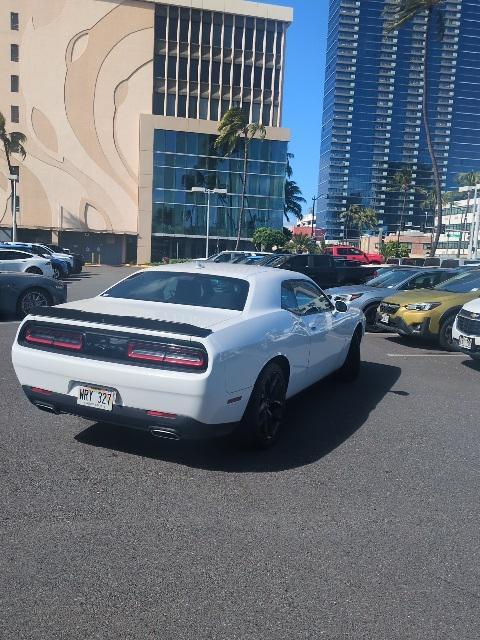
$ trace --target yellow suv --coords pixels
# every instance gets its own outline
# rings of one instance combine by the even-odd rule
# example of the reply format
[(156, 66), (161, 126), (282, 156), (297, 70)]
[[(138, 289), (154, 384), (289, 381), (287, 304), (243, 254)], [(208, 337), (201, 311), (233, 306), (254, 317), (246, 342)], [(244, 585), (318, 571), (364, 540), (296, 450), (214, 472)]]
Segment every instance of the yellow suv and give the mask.
[(452, 328), (457, 314), (464, 304), (476, 298), (480, 298), (480, 270), (463, 270), (452, 278), (438, 285), (432, 289), (427, 289), (405, 292), (384, 299), (383, 303), (378, 307), (377, 322), (377, 327), (405, 336), (415, 336), (437, 340), (443, 348), (449, 351), (456, 350), (452, 338)]

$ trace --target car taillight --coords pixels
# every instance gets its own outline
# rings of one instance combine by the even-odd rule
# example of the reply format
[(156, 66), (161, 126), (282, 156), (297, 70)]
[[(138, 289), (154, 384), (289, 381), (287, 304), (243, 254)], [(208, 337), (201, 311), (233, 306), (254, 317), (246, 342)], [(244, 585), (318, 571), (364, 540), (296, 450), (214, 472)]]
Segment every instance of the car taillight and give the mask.
[(44, 328), (37, 327), (27, 328), (24, 339), (27, 343), (46, 346), (73, 351), (81, 351), (83, 344), (83, 335), (80, 333), (53, 329), (48, 327)]
[(171, 344), (139, 342), (129, 342), (127, 352), (129, 359), (147, 363), (148, 362), (163, 365), (198, 370), (206, 368), (207, 358), (206, 353), (200, 349)]

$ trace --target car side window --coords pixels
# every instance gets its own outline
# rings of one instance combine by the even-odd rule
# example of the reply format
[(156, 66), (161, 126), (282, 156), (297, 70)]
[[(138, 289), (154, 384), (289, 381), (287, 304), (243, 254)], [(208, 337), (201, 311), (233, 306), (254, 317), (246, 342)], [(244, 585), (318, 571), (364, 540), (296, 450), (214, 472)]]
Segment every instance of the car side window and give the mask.
[(22, 252), (10, 251), (4, 251), (6, 252), (2, 252), (4, 256), (0, 259), (12, 261), (15, 260), (24, 259), (30, 257), (28, 254)]
[(306, 255), (299, 255), (292, 257), (289, 261), (289, 266), (292, 270), (301, 269), (307, 267), (308, 263), (308, 256)]
[(438, 274), (434, 273), (423, 273), (418, 275), (411, 279), (405, 288), (410, 290), (419, 289), (428, 289), (439, 283), (439, 280), (437, 280)]
[(318, 289), (313, 285), (306, 281), (296, 280), (298, 281), (285, 281), (282, 283), (281, 296), (281, 307), (299, 316), (306, 316), (333, 310), (333, 305), (320, 289)]

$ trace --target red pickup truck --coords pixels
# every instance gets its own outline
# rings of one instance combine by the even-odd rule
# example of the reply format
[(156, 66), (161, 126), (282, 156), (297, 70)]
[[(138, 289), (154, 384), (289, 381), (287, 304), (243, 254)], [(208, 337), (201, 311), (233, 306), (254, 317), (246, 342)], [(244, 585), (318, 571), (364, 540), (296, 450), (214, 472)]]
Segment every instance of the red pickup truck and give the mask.
[(362, 264), (382, 264), (384, 260), (381, 254), (373, 253), (367, 253), (354, 247), (345, 245), (335, 245), (327, 247), (326, 252), (330, 255), (352, 261), (359, 262)]

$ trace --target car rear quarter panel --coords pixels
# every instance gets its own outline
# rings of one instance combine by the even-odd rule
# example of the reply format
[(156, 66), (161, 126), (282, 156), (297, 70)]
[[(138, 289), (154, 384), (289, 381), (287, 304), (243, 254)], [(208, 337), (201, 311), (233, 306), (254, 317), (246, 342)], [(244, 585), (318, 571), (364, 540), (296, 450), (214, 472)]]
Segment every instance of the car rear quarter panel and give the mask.
[(253, 388), (259, 374), (266, 364), (275, 357), (282, 356), (288, 360), (290, 372), (288, 396), (300, 390), (308, 364), (309, 342), (307, 333), (301, 321), (288, 311), (279, 310), (269, 313), (250, 317), (239, 323), (216, 332), (208, 339), (220, 355), (224, 376), (224, 384), (228, 393), (243, 391)]

